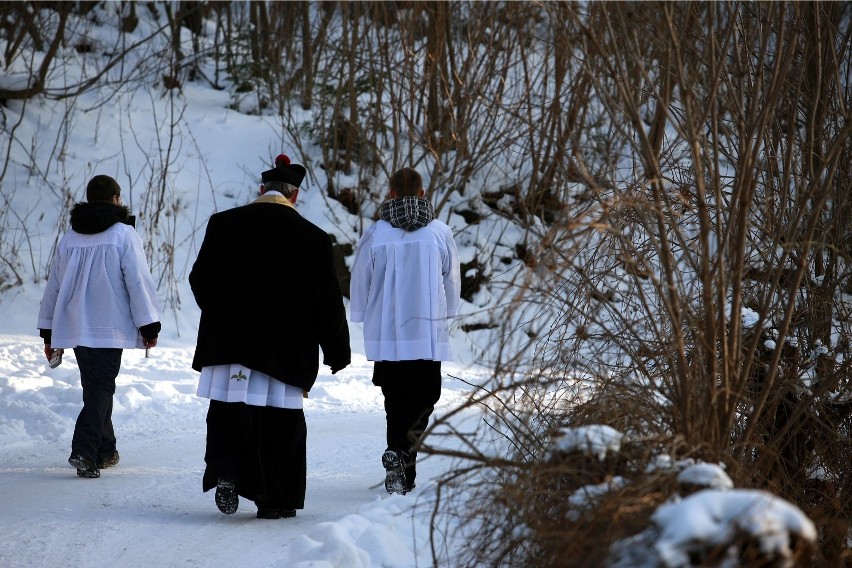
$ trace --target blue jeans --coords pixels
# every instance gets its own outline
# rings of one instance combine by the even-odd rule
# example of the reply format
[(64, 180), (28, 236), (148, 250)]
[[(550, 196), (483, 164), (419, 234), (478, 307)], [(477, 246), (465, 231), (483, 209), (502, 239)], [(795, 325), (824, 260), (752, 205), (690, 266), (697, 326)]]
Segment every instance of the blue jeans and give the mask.
[(122, 354), (122, 348), (93, 348), (78, 346), (74, 350), (80, 371), (83, 391), (83, 407), (77, 419), (72, 440), (72, 455), (79, 454), (96, 462), (101, 461), (116, 452), (116, 442), (111, 417), (113, 406), (113, 398), (116, 388), (116, 378), (119, 372)]

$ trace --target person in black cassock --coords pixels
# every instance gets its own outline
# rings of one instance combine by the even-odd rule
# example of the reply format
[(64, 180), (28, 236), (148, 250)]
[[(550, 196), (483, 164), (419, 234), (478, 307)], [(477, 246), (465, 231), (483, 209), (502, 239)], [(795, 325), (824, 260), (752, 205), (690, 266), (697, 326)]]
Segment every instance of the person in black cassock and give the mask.
[(250, 204), (211, 215), (198, 256), (188, 278), (201, 314), (196, 348), (192, 368), (200, 372), (198, 395), (210, 399), (207, 421), (206, 467), (202, 485), (205, 492), (216, 487), (215, 499), (219, 510), (227, 515), (237, 512), (240, 496), (256, 502), (258, 518), (292, 517), (303, 507), (306, 487), (306, 426), (302, 404), (317, 377), (321, 348), (324, 362), (335, 373), (350, 364), (349, 333), (340, 289), (333, 262), (331, 239), (325, 232), (302, 217), (294, 208), (306, 170), (283, 154), (276, 158), (276, 167), (262, 173), (261, 196)]

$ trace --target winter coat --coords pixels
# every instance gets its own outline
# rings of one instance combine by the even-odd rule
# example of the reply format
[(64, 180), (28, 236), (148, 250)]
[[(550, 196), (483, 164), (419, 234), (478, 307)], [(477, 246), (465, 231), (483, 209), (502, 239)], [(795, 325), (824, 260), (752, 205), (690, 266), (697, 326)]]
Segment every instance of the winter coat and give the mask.
[(336, 371), (350, 363), (349, 333), (339, 283), (334, 267), (331, 241), (328, 234), (299, 215), (284, 197), (270, 192), (250, 204), (215, 214), (209, 220), (204, 239), (188, 279), (201, 313), (196, 350), (192, 365), (196, 371), (210, 365), (239, 364), (305, 390), (310, 390), (317, 377), (321, 348), (324, 363)]
[(157, 290), (143, 252), (141, 238), (129, 223), (129, 212), (125, 207), (106, 203), (79, 203), (71, 210), (71, 229), (62, 237), (57, 248), (40, 307), (37, 325), (46, 341), (53, 348), (70, 348), (81, 346), (96, 348), (144, 348), (142, 337), (156, 338), (160, 330)]
[(445, 223), (435, 220), (428, 200), (414, 197), (403, 197), (387, 201), (382, 208), (382, 218), (366, 231), (359, 244), (353, 264), (350, 286), (350, 317), (353, 322), (363, 322), (365, 352), (368, 360), (379, 361), (423, 360), (450, 361), (452, 356), (449, 340), (449, 319), (457, 315), (460, 302), (460, 272), (458, 254), (451, 230)]

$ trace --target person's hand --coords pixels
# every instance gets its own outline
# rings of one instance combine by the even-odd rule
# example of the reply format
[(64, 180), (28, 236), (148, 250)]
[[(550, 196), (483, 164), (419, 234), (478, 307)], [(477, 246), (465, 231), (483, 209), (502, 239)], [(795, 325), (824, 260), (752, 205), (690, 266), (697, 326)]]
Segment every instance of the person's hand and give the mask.
[(156, 338), (146, 339), (148, 338), (143, 338), (143, 344), (145, 347), (147, 349), (155, 347), (157, 344), (157, 338), (155, 337)]
[(60, 354), (64, 353), (64, 349), (52, 349), (50, 345), (51, 344), (45, 344), (44, 347), (44, 352), (45, 356), (49, 361), (54, 352), (59, 350)]
[(341, 366), (339, 365), (331, 365), (330, 364), (332, 376), (333, 375), (340, 371), (348, 365), (345, 364)]

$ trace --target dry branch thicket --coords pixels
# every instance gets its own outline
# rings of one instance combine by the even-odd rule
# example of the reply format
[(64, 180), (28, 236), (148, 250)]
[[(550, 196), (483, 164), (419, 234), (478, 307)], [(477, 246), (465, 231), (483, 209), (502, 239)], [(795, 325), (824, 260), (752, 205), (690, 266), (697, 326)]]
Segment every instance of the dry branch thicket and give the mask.
[[(15, 104), (19, 116), (41, 101), (65, 101), (70, 114), (79, 95), (95, 91), (108, 100), (143, 86), (168, 101), (157, 141), (139, 140), (128, 117), (125, 155), (138, 150), (146, 156), (142, 170), (126, 173), (146, 223), (149, 260), (169, 298), (178, 305), (176, 251), (192, 242), (179, 228), (184, 205), (171, 184), (180, 154), (196, 144), (182, 113), (181, 85), (197, 80), (231, 93), (232, 109), (274, 117), (304, 160), (318, 146), (327, 199), (337, 200), (365, 227), (383, 198), (382, 179), (402, 164), (422, 170), (438, 214), (466, 219), (458, 238), (476, 246), (477, 255), (466, 264), (466, 298), (481, 308), (480, 318), (459, 324), (484, 345), (492, 345), (493, 381), (476, 389), (468, 405), (484, 415), (469, 431), (449, 431), (448, 419), (437, 421), (424, 450), (456, 456), (459, 465), (441, 481), (442, 511), (474, 526), (468, 556), (451, 564), (560, 564), (579, 555), (594, 565), (604, 563), (609, 544), (637, 532), (671, 491), (670, 478), (643, 473), (659, 455), (724, 463), (738, 487), (767, 488), (802, 508), (819, 526), (821, 542), (811, 561), (827, 566), (848, 562), (852, 503), (850, 345), (852, 226), (850, 87), (852, 8), (848, 3), (364, 2), (2, 3), (0, 36), (7, 68), (28, 68), (28, 81), (0, 84), (0, 199), (8, 205), (15, 189), (3, 180), (12, 167), (24, 166), (64, 212), (74, 203), (61, 171), (16, 137), (18, 126), (3, 109)], [(618, 464), (546, 463), (550, 435), (562, 427), (607, 423), (634, 441)], [(28, 238), (27, 213), (0, 206), (0, 290), (45, 275), (48, 261), (19, 254)], [(631, 480), (572, 523), (571, 492), (616, 476)], [(110, 56), (87, 61), (83, 78), (62, 77), (63, 61), (79, 61), (94, 49)], [(87, 30), (113, 24), (119, 38), (113, 46), (96, 45)], [(155, 22), (140, 35), (140, 21)]]
[[(556, 62), (556, 51), (572, 52), (571, 78), (588, 90), (562, 89), (561, 112), (595, 119), (573, 127), (580, 132), (562, 166), (579, 183), (564, 185), (554, 216), (531, 228), (526, 270), (506, 286), (501, 331), (505, 341), (495, 373), (482, 427), (464, 436), (471, 451), (448, 452), (439, 423), (427, 443), (433, 452), (455, 455), (470, 469), (446, 476), (446, 501), (475, 521), (469, 557), (460, 563), (571, 565), (577, 557), (594, 566), (606, 562), (608, 545), (637, 533), (659, 503), (672, 494), (657, 489), (672, 480), (646, 473), (660, 455), (724, 463), (738, 487), (763, 487), (798, 505), (820, 528), (819, 552), (797, 548), (795, 562), (834, 566), (850, 562), (849, 539), (852, 516), (850, 357), (850, 239), (852, 232), (850, 158), (850, 9), (847, 4), (684, 4), (591, 4), (587, 13), (545, 4), (552, 21), (560, 21), (555, 50), (541, 49)], [(551, 435), (560, 428), (603, 423), (619, 429), (646, 450), (602, 471), (579, 459), (554, 466), (546, 461)], [(628, 479), (630, 484), (601, 498), (592, 512), (570, 504), (577, 491), (616, 478)], [(454, 502), (452, 489), (460, 483), (478, 488), (472, 499)], [(468, 406), (486, 406), (478, 392)], [(606, 132), (606, 145), (597, 142), (597, 131)], [(521, 206), (510, 214), (523, 220)]]

